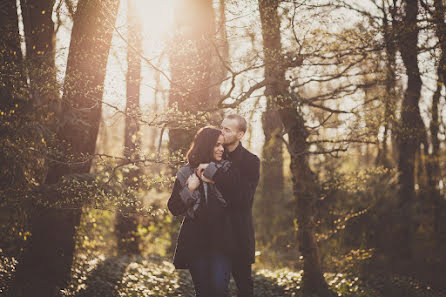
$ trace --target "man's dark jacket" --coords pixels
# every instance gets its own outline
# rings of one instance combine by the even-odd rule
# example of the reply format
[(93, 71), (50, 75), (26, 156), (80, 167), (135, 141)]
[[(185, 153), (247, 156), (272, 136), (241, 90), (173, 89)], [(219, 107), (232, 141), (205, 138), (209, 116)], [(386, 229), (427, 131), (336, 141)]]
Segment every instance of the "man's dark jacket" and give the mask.
[(237, 261), (247, 260), (250, 264), (255, 262), (255, 240), (252, 209), (255, 191), (259, 181), (260, 161), (258, 157), (247, 150), (240, 143), (233, 152), (225, 153), (225, 159), (231, 161), (231, 166), (229, 170), (225, 170), (218, 168), (212, 162), (203, 173), (204, 176), (213, 180), (217, 188), (222, 192), (225, 199), (229, 199), (231, 205), (230, 212), (234, 234), (236, 239)]

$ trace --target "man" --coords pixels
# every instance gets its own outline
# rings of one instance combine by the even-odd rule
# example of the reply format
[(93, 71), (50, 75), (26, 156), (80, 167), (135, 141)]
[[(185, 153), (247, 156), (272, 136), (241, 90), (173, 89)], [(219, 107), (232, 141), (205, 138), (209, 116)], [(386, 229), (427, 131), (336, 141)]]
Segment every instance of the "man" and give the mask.
[(202, 172), (201, 176), (204, 181), (216, 183), (217, 188), (223, 189), (231, 191), (231, 218), (236, 238), (237, 252), (233, 255), (231, 272), (237, 286), (239, 297), (253, 297), (253, 281), (251, 275), (252, 268), (251, 266), (255, 261), (255, 245), (254, 228), (252, 214), (253, 201), (256, 188), (259, 180), (260, 162), (259, 158), (250, 152), (242, 146), (241, 141), (247, 129), (247, 124), (245, 119), (239, 115), (234, 114), (228, 116), (222, 121), (221, 128), (223, 134), (225, 138), (225, 158), (231, 162), (231, 168), (229, 171), (222, 168), (218, 168), (215, 163), (206, 164), (202, 168)]

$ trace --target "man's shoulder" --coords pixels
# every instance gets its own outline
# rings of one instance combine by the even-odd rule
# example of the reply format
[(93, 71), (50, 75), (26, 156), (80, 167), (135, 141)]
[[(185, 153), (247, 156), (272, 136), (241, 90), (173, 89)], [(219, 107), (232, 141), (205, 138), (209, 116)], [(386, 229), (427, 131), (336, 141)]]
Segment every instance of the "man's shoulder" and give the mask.
[(243, 146), (243, 159), (250, 162), (258, 162), (260, 161), (259, 157), (245, 148)]

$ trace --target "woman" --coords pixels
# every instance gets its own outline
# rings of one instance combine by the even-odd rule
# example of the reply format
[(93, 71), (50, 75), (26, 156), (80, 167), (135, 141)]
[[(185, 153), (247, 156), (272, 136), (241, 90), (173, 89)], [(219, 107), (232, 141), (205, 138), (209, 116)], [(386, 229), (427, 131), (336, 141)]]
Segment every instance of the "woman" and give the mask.
[(168, 202), (168, 207), (173, 216), (184, 215), (184, 217), (178, 237), (174, 258), (175, 269), (189, 269), (195, 288), (196, 296), (209, 297), (230, 296), (228, 287), (230, 278), (231, 264), (230, 258), (235, 249), (235, 243), (230, 216), (231, 205), (229, 200), (225, 198), (225, 191), (216, 187), (213, 183), (203, 181), (198, 165), (213, 162), (224, 171), (230, 167), (230, 162), (222, 159), (224, 138), (220, 130), (210, 127), (205, 127), (198, 131), (187, 155), (188, 164), (178, 171), (171, 196)]

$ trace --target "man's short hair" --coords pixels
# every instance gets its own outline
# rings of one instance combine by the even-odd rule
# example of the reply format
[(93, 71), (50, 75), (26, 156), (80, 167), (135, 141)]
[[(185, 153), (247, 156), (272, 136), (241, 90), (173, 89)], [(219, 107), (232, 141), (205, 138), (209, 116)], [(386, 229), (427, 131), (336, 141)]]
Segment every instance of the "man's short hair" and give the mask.
[(241, 116), (237, 114), (230, 114), (232, 115), (228, 115), (226, 118), (230, 119), (234, 119), (237, 120), (238, 124), (238, 128), (240, 132), (241, 131), (245, 133), (247, 129), (247, 123), (244, 117)]

